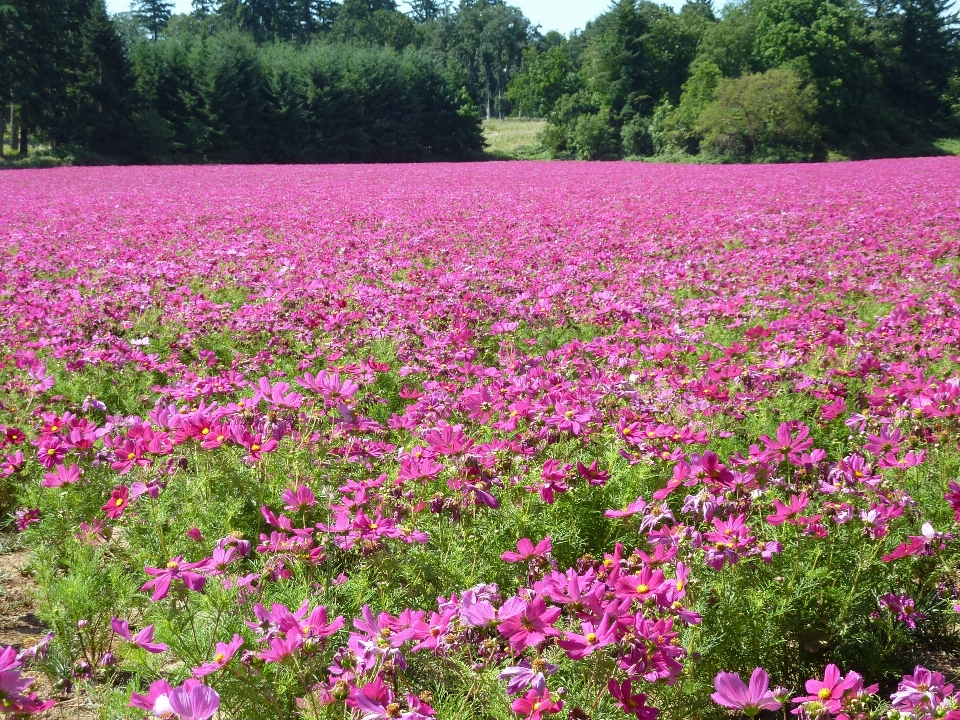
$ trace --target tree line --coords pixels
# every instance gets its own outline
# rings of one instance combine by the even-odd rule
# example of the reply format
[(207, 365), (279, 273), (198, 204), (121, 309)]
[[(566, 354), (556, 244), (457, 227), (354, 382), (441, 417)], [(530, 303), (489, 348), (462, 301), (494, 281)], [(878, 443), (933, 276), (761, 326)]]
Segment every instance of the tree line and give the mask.
[(852, 158), (905, 153), (934, 137), (956, 136), (960, 129), (960, 51), (957, 14), (950, 10), (951, 0), (736, 0), (717, 13), (709, 0), (689, 0), (678, 12), (645, 0), (620, 0), (582, 32), (566, 38), (552, 34), (525, 52), (523, 70), (511, 80), (507, 95), (517, 111), (550, 120), (544, 143), (554, 156), (588, 158), (634, 156), (775, 161), (821, 159), (832, 149)]
[(957, 16), (949, 10), (950, 0), (733, 0), (717, 11), (709, 0), (689, 0), (679, 11), (644, 0), (619, 0), (583, 29), (566, 36), (540, 32), (517, 8), (497, 0), (413, 0), (400, 9), (393, 0), (193, 0), (192, 13), (173, 15), (170, 0), (135, 0), (129, 12), (109, 16), (103, 0), (0, 0), (0, 101), (9, 112), (10, 144), (26, 154), (31, 137), (83, 158), (143, 162), (389, 160), (470, 156), (482, 147), (480, 119), (510, 115), (548, 119), (542, 145), (551, 156), (591, 159), (630, 156), (750, 160), (822, 159), (830, 148), (855, 157), (900, 153), (929, 138), (960, 134), (960, 51)]

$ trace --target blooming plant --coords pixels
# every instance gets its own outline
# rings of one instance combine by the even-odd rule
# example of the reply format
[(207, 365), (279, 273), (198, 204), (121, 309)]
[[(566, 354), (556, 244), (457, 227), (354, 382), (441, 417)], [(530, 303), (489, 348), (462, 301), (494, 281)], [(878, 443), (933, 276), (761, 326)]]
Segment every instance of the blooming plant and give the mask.
[(54, 633), (40, 648), (0, 653), (0, 715), (31, 715), (47, 708), (31, 678), (44, 672), (59, 693), (84, 692), (111, 717), (282, 719), (638, 718), (642, 720), (771, 716), (958, 720), (960, 709), (950, 666), (935, 663), (958, 650), (960, 479), (960, 166), (951, 157), (787, 168), (556, 164), (416, 166), (66, 169), (2, 175), (3, 274), (0, 289), (0, 505), (4, 528), (33, 550), (39, 616)]

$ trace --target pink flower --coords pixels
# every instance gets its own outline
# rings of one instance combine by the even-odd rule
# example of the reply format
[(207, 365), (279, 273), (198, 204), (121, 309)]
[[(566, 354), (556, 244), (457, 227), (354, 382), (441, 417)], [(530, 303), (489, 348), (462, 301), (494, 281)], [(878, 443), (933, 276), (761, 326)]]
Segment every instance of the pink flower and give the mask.
[(62, 465), (58, 465), (54, 468), (54, 472), (45, 474), (41, 485), (48, 488), (59, 487), (65, 484), (71, 484), (76, 482), (80, 479), (82, 472), (76, 464), (72, 464), (68, 467)]
[(756, 668), (751, 675), (749, 686), (745, 684), (737, 673), (719, 672), (715, 678), (714, 683), (716, 691), (710, 696), (717, 704), (739, 710), (749, 717), (755, 716), (762, 710), (778, 710), (782, 704), (775, 699), (773, 693), (769, 691), (769, 678), (767, 672), (761, 668)]
[(639, 720), (656, 720), (659, 713), (658, 709), (646, 705), (647, 694), (643, 693), (632, 694), (632, 680), (628, 678), (621, 683), (611, 677), (608, 683), (608, 690), (613, 698), (617, 701), (617, 705), (627, 713), (631, 713)]
[(537, 597), (525, 605), (522, 611), (503, 620), (498, 627), (499, 632), (507, 637), (512, 647), (518, 651), (541, 644), (549, 636), (557, 636), (561, 633), (551, 626), (560, 617), (561, 608), (547, 608), (544, 601), (541, 597)]
[(953, 510), (954, 512), (954, 518), (956, 522), (960, 523), (960, 484), (956, 481), (949, 481), (948, 491), (945, 494), (945, 498)]
[(582, 624), (583, 634), (564, 632), (564, 638), (557, 641), (558, 645), (565, 650), (568, 657), (572, 659), (581, 659), (588, 656), (598, 649), (617, 642), (616, 624), (608, 613), (604, 613), (599, 626), (587, 621)]
[(515, 699), (511, 705), (513, 712), (528, 720), (540, 720), (544, 714), (552, 714), (560, 712), (563, 707), (563, 701), (554, 701), (545, 687), (541, 694), (531, 689), (521, 698)]
[(766, 519), (769, 524), (777, 526), (787, 522), (795, 525), (797, 517), (807, 506), (809, 502), (804, 491), (798, 496), (793, 494), (789, 505), (785, 505), (778, 499), (773, 500), (777, 512), (772, 515), (768, 515)]
[(589, 467), (578, 461), (576, 465), (578, 474), (584, 479), (586, 479), (591, 486), (602, 486), (610, 479), (610, 472), (600, 470), (598, 466), (598, 461), (594, 460)]
[(888, 593), (879, 599), (880, 606), (887, 608), (896, 615), (897, 619), (911, 629), (916, 629), (916, 620), (926, 619), (927, 615), (917, 612), (914, 600), (906, 595), (897, 596), (892, 593)]
[(165, 708), (169, 707), (168, 697), (173, 688), (166, 680), (160, 679), (152, 683), (146, 696), (135, 692), (131, 693), (131, 699), (128, 704), (129, 706), (152, 712), (159, 702)]
[(151, 653), (155, 654), (165, 652), (168, 648), (167, 644), (153, 642), (154, 630), (154, 625), (150, 625), (146, 627), (134, 636), (131, 632), (128, 622), (115, 617), (111, 620), (111, 626), (114, 632), (127, 641)]
[(642, 497), (638, 497), (635, 501), (626, 505), (621, 510), (615, 510), (611, 509), (604, 512), (605, 517), (616, 518), (628, 517), (643, 512), (647, 505), (645, 501)]
[(169, 708), (178, 716), (178, 720), (209, 720), (218, 710), (220, 703), (220, 698), (216, 691), (205, 685), (188, 680), (183, 686), (173, 689), (168, 696)]
[(838, 667), (832, 663), (826, 666), (824, 680), (809, 679), (805, 684), (806, 690), (811, 695), (794, 698), (793, 702), (797, 703), (812, 702), (820, 702), (832, 713), (840, 712), (842, 699), (847, 692), (862, 683), (862, 678), (855, 673), (851, 673), (846, 677), (842, 676)]
[(216, 643), (216, 652), (213, 660), (198, 667), (193, 668), (193, 674), (197, 677), (203, 677), (218, 671), (228, 664), (243, 644), (244, 640), (240, 635), (235, 634), (229, 643)]
[(761, 459), (777, 463), (789, 460), (792, 464), (800, 464), (800, 454), (812, 446), (812, 441), (809, 437), (809, 430), (806, 426), (800, 425), (796, 437), (792, 436), (791, 428), (789, 423), (783, 423), (778, 427), (776, 441), (765, 435), (759, 439), (768, 449), (761, 455)]
[(157, 602), (166, 597), (169, 592), (171, 585), (174, 581), (179, 581), (190, 590), (198, 592), (202, 590), (206, 582), (206, 578), (193, 571), (200, 568), (206, 568), (206, 561), (194, 563), (182, 563), (182, 556), (177, 556), (169, 561), (165, 568), (159, 568), (145, 567), (145, 572), (153, 578), (148, 581), (140, 588), (144, 591), (153, 589), (152, 601)]
[(309, 487), (303, 486), (298, 486), (295, 488), (289, 488), (285, 490), (281, 497), (285, 504), (284, 509), (291, 512), (303, 512), (311, 508), (315, 505), (316, 501), (314, 493)]
[(913, 675), (904, 676), (898, 687), (897, 691), (891, 697), (893, 707), (902, 712), (924, 715), (935, 709), (948, 697), (953, 693), (954, 685), (945, 683), (944, 674), (937, 672), (932, 672), (921, 666), (916, 666)]
[(115, 519), (122, 515), (129, 503), (129, 490), (125, 485), (121, 485), (112, 490), (110, 499), (102, 507), (108, 518)]
[(551, 551), (551, 539), (548, 535), (534, 546), (531, 540), (527, 538), (523, 538), (517, 542), (517, 546), (518, 552), (507, 551), (501, 555), (501, 559), (507, 562), (512, 563), (524, 561), (537, 557), (542, 557)]
[(643, 567), (638, 575), (621, 577), (617, 583), (616, 590), (618, 597), (634, 598), (642, 602), (663, 592), (670, 586), (665, 581), (663, 570)]

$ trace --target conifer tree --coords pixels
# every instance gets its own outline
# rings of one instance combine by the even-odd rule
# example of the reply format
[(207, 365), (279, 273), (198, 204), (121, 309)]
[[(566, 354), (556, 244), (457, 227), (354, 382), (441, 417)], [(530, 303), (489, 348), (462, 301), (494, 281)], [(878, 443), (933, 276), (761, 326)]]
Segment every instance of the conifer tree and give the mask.
[(170, 19), (174, 3), (169, 0), (135, 0), (131, 4), (131, 8), (137, 18), (151, 36), (154, 41), (158, 39), (160, 34), (166, 26)]

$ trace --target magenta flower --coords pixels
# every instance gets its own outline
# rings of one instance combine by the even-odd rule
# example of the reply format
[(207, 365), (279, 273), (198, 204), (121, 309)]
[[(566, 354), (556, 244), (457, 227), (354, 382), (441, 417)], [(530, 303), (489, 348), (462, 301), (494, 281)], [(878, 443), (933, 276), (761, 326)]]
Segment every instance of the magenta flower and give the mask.
[(832, 713), (840, 712), (842, 699), (847, 692), (862, 684), (862, 678), (855, 673), (850, 673), (847, 677), (842, 676), (838, 667), (832, 663), (826, 666), (824, 680), (809, 679), (805, 684), (805, 688), (810, 695), (794, 698), (793, 702), (797, 703), (812, 702), (820, 702)]
[(576, 465), (577, 471), (581, 478), (586, 479), (591, 486), (602, 486), (610, 479), (610, 472), (600, 470), (598, 466), (598, 461), (594, 460), (589, 467), (578, 461)]
[(309, 487), (305, 486), (298, 486), (295, 488), (289, 488), (282, 494), (281, 499), (285, 503), (284, 509), (291, 512), (303, 512), (313, 507), (316, 502), (315, 495)]
[(948, 490), (945, 494), (945, 498), (953, 510), (954, 512), (954, 518), (956, 522), (960, 523), (960, 484), (956, 481), (949, 481)]
[(167, 644), (153, 642), (154, 630), (154, 625), (149, 625), (135, 635), (132, 635), (128, 622), (115, 617), (111, 620), (111, 626), (114, 632), (125, 640), (151, 653), (155, 654), (165, 652), (168, 648)]
[(937, 708), (948, 697), (953, 693), (954, 685), (945, 683), (944, 674), (937, 672), (932, 672), (921, 666), (916, 666), (913, 675), (904, 676), (898, 687), (897, 691), (890, 697), (894, 708), (902, 712), (920, 715), (926, 715)]
[(513, 712), (528, 720), (539, 720), (546, 714), (552, 714), (560, 712), (563, 707), (563, 701), (554, 701), (546, 688), (541, 693), (531, 689), (521, 698), (515, 699), (511, 705)]
[(812, 447), (812, 441), (809, 437), (809, 429), (803, 425), (799, 426), (796, 437), (793, 437), (789, 423), (783, 423), (778, 427), (776, 440), (764, 435), (759, 439), (766, 447), (766, 451), (761, 455), (761, 459), (773, 462), (778, 462), (788, 461), (795, 465), (800, 464), (800, 454)]
[(22, 676), (21, 671), (24, 656), (27, 651), (18, 654), (13, 647), (5, 647), (0, 650), (0, 715), (18, 718), (29, 715), (40, 713), (56, 704), (52, 700), (40, 701), (35, 693), (26, 693), (35, 680)]
[(209, 687), (195, 681), (187, 680), (182, 687), (174, 688), (168, 695), (169, 708), (178, 716), (178, 720), (209, 720), (218, 710), (220, 703), (220, 698), (216, 691)]
[(561, 608), (547, 608), (544, 600), (539, 596), (530, 601), (520, 612), (503, 620), (498, 627), (499, 632), (507, 637), (512, 647), (518, 651), (541, 644), (549, 636), (557, 636), (561, 633), (551, 626), (560, 617)]
[(618, 597), (634, 598), (642, 602), (664, 592), (669, 586), (665, 581), (663, 570), (643, 567), (638, 575), (621, 577), (615, 586)]
[(598, 649), (617, 642), (616, 624), (609, 613), (604, 614), (598, 626), (586, 620), (582, 625), (583, 634), (565, 632), (563, 639), (558, 640), (557, 644), (566, 651), (567, 656), (572, 659), (582, 659), (588, 656)]
[(159, 703), (164, 708), (169, 708), (168, 697), (173, 688), (166, 680), (160, 679), (152, 683), (146, 696), (135, 692), (131, 693), (131, 698), (128, 706), (145, 710), (152, 713)]
[(628, 678), (621, 682), (611, 678), (608, 683), (608, 690), (613, 698), (617, 701), (617, 705), (626, 712), (632, 714), (639, 720), (656, 720), (659, 713), (658, 709), (646, 705), (647, 695), (643, 693), (634, 694), (632, 690), (632, 680)]
[(529, 688), (542, 695), (546, 687), (546, 676), (555, 674), (558, 669), (558, 665), (553, 665), (540, 658), (532, 660), (525, 659), (517, 666), (508, 667), (500, 673), (499, 678), (508, 681), (507, 690), (509, 695), (516, 695)]
[(527, 538), (523, 538), (517, 542), (517, 546), (518, 552), (507, 551), (501, 555), (501, 559), (507, 562), (512, 563), (524, 561), (537, 557), (542, 557), (551, 551), (551, 539), (548, 535), (534, 546), (533, 542)]
[(611, 509), (605, 511), (604, 516), (611, 518), (617, 518), (628, 517), (643, 512), (647, 505), (645, 501), (642, 497), (638, 497), (635, 501), (624, 506), (622, 509), (618, 510)]
[(769, 676), (763, 668), (756, 668), (751, 675), (749, 686), (745, 684), (737, 673), (719, 672), (715, 678), (714, 683), (716, 691), (710, 696), (717, 704), (739, 710), (749, 717), (755, 716), (762, 710), (778, 710), (782, 704), (775, 699), (773, 694), (769, 689)]
[(809, 502), (804, 491), (799, 496), (792, 495), (789, 505), (785, 505), (778, 499), (773, 500), (777, 513), (767, 516), (767, 522), (772, 525), (778, 526), (786, 522), (793, 524), (797, 524), (797, 518), (807, 506)]
[(82, 471), (76, 464), (72, 464), (68, 467), (62, 465), (58, 465), (54, 468), (54, 472), (45, 474), (41, 485), (48, 488), (59, 487), (65, 484), (69, 484), (76, 483), (81, 478)]
[(193, 673), (195, 677), (204, 677), (220, 670), (227, 665), (242, 646), (244, 641), (240, 635), (235, 634), (229, 643), (216, 643), (216, 652), (213, 660), (198, 667), (193, 668)]
[(110, 499), (104, 504), (102, 508), (108, 517), (112, 519), (116, 519), (122, 515), (129, 503), (129, 489), (124, 485), (120, 485), (112, 491)]
[(174, 581), (182, 582), (185, 587), (193, 591), (198, 592), (202, 590), (206, 582), (206, 578), (193, 570), (201, 568), (206, 568), (207, 562), (203, 561), (195, 563), (182, 563), (182, 556), (178, 556), (169, 561), (165, 568), (144, 567), (145, 572), (153, 578), (139, 588), (144, 591), (153, 589), (152, 601), (157, 602), (166, 597)]
[(897, 596), (892, 593), (888, 593), (881, 597), (879, 601), (880, 605), (888, 609), (896, 615), (898, 621), (902, 622), (911, 629), (916, 629), (916, 620), (926, 619), (928, 615), (917, 612), (914, 600), (906, 595), (901, 595)]

